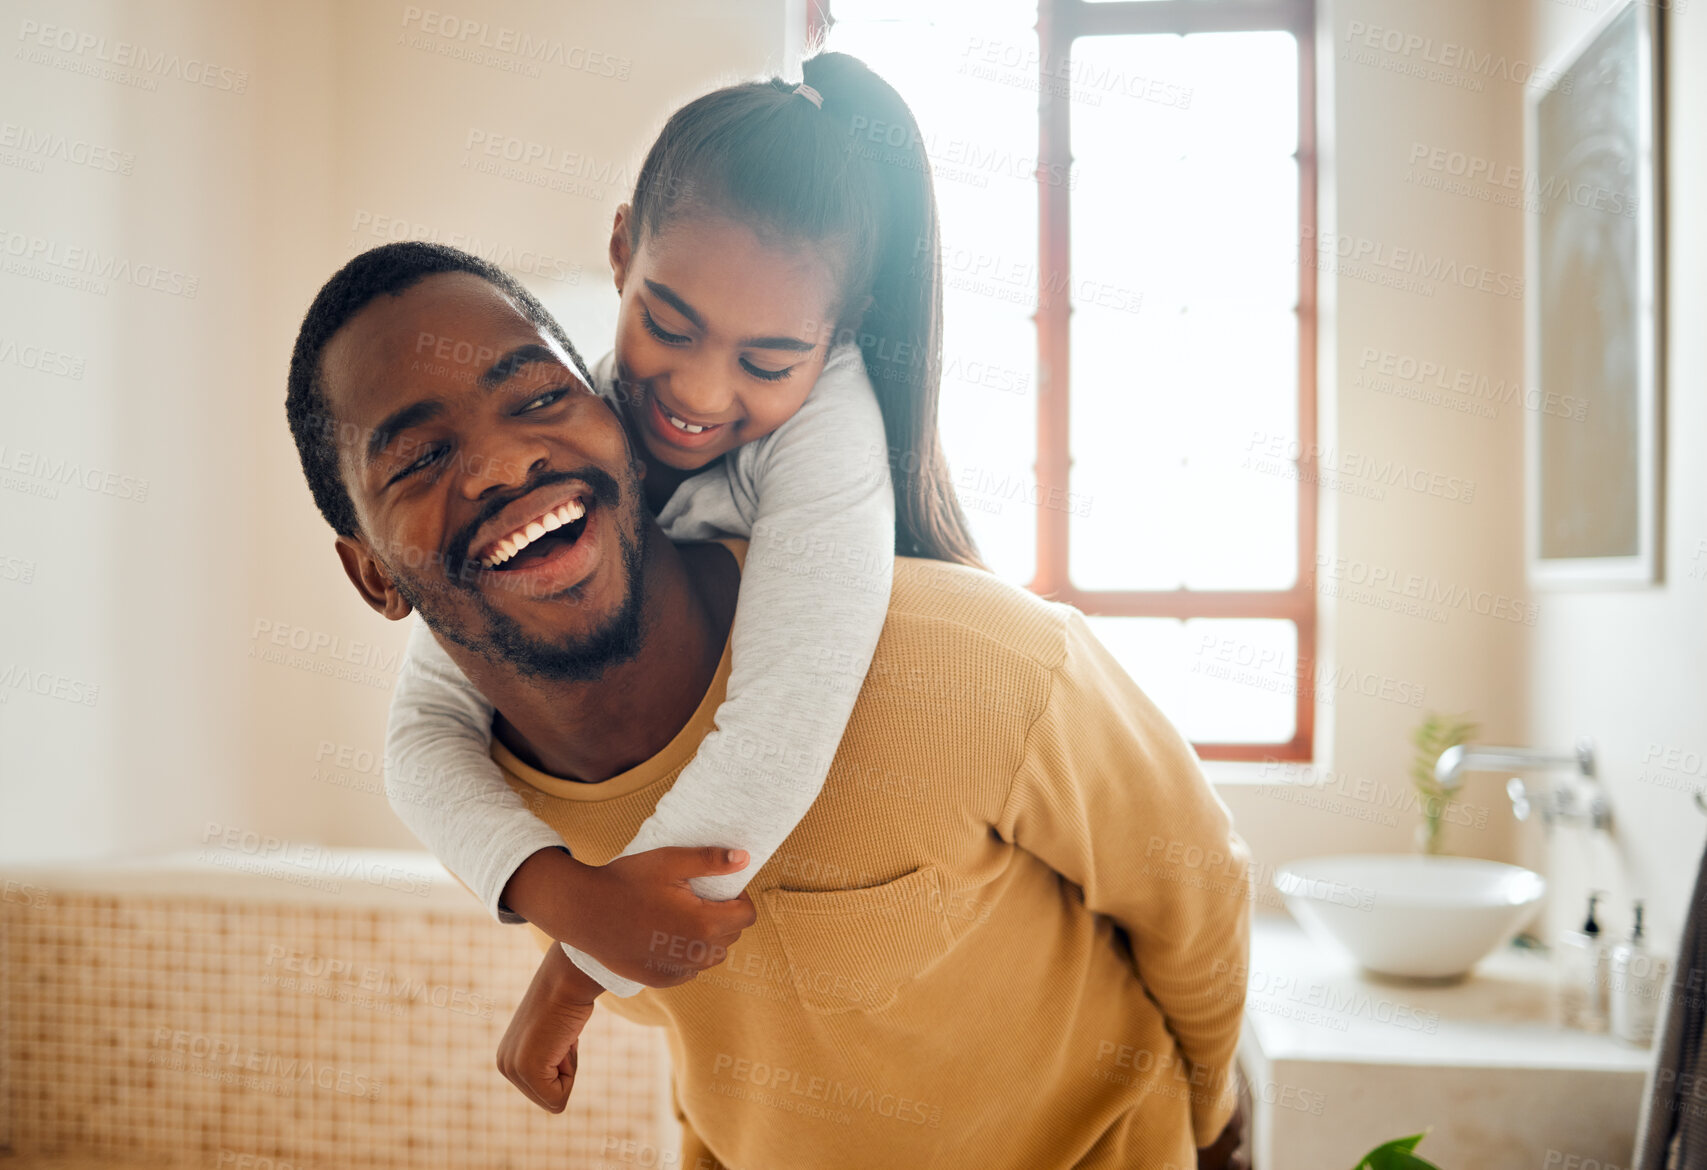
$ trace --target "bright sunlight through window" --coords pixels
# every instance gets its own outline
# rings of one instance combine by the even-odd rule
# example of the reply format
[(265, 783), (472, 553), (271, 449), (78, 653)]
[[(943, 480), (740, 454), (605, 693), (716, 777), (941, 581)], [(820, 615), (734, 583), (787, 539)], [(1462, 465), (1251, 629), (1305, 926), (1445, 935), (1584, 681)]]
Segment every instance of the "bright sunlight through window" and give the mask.
[[(1313, 553), (1313, 503), (1290, 462), (1251, 458), (1255, 447), (1289, 446), (1313, 411), (1313, 354), (1299, 348), (1313, 321), (1313, 285), (1296, 262), (1305, 190), (1299, 39), (1286, 27), (1159, 34), (1118, 10), (1064, 34), (1048, 0), (1040, 24), (1038, 0), (834, 0), (826, 48), (857, 54), (897, 87), (915, 111), (931, 159), (942, 220), (946, 326), (941, 423), (960, 498), (987, 562), (1002, 577), (1078, 604), (1128, 671), (1209, 757), (1308, 756), (1315, 610), (1299, 562)], [(1053, 433), (1046, 399), (1040, 425), (1040, 378), (1049, 379), (1048, 315), (1039, 298), (1065, 297), (1066, 424)], [(1066, 102), (1069, 148), (1051, 152), (1043, 95)], [(1067, 477), (1063, 492), (1038, 481), (1054, 443)], [(1049, 197), (1061, 204), (1060, 260), (1051, 262)]]

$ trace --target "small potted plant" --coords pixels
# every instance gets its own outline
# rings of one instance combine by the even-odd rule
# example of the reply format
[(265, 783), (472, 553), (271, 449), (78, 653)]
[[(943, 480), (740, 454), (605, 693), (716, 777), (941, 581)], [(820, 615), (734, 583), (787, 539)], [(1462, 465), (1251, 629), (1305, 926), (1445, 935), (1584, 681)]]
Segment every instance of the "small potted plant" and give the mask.
[(1415, 1148), (1426, 1134), (1417, 1134), (1406, 1138), (1396, 1139), (1386, 1143), (1369, 1152), (1353, 1170), (1441, 1170), (1435, 1164), (1424, 1159), (1414, 1153)]
[(1429, 712), (1413, 733), (1411, 739), (1416, 751), (1410, 775), (1419, 797), (1419, 808), (1423, 819), (1416, 832), (1417, 847), (1427, 855), (1437, 855), (1441, 848), (1440, 836), (1444, 813), (1451, 794), (1442, 789), (1435, 777), (1435, 768), (1439, 755), (1449, 748), (1469, 742), (1478, 733), (1479, 725), (1464, 718)]

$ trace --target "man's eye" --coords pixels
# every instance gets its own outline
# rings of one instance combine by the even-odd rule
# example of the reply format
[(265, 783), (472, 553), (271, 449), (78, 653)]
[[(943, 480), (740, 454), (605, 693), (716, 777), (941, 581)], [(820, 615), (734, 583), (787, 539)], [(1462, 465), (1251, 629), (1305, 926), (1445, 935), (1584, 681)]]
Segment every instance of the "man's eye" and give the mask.
[(543, 393), (531, 399), (520, 408), (516, 413), (523, 413), (544, 408), (562, 399), (569, 391), (564, 388), (557, 388)]
[(430, 449), (417, 459), (400, 470), (388, 482), (388, 486), (396, 483), (425, 469), (430, 466), (442, 456), (446, 448), (442, 445)]
[(677, 345), (685, 343), (692, 339), (684, 335), (667, 332), (660, 327), (647, 309), (642, 305), (641, 312), (645, 327), (656, 339), (667, 344)]
[(774, 382), (784, 380), (790, 376), (794, 367), (788, 367), (778, 370), (766, 369), (755, 365), (743, 359), (740, 364), (748, 374), (763, 381)]

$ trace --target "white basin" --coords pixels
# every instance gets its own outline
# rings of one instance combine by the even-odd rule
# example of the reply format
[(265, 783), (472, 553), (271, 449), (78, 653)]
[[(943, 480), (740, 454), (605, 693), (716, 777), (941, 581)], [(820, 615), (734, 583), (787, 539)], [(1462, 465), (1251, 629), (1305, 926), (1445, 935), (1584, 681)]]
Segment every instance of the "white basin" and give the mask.
[(1545, 880), (1531, 870), (1480, 859), (1414, 855), (1373, 854), (1332, 856), (1302, 860), (1280, 868), (1274, 881), (1293, 917), (1313, 936), (1340, 944), (1367, 969), (1378, 974), (1414, 978), (1448, 978), (1465, 974), (1483, 957), (1510, 940), (1545, 893)]

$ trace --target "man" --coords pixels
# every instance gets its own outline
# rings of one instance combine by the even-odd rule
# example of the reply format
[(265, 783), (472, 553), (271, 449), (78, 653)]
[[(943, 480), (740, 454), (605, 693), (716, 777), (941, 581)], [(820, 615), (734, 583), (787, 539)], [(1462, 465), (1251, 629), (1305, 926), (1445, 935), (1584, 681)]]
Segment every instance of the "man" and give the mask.
[[(1189, 1167), (1228, 1127), (1248, 943), (1248, 856), (1188, 746), (1094, 639), (1079, 615), (960, 566), (898, 558), (888, 622), (821, 797), (749, 887), (758, 920), (697, 980), (611, 1004), (624, 1017), (667, 1028), (686, 1167)], [(578, 859), (597, 865), (617, 855), (710, 729), (729, 669), (727, 641), (740, 574), (740, 543), (672, 546), (645, 511), (636, 459), (618, 416), (594, 392), (567, 338), (534, 299), (504, 274), (451, 248), (392, 244), (354, 259), (322, 289), (298, 339), (288, 411), (306, 471), (351, 581), (375, 610), (396, 621), (418, 608), (450, 655), (499, 711), (493, 756)], [(551, 945), (500, 1049), (500, 1068), (538, 1103), (561, 1110), (574, 1080), (575, 1041), (600, 989)], [(585, 526), (518, 576), (481, 567), (472, 554), (502, 524), (570, 493), (587, 504)], [(705, 941), (659, 933), (659, 967), (705, 965)], [(452, 359), (423, 363), (423, 337)]]

